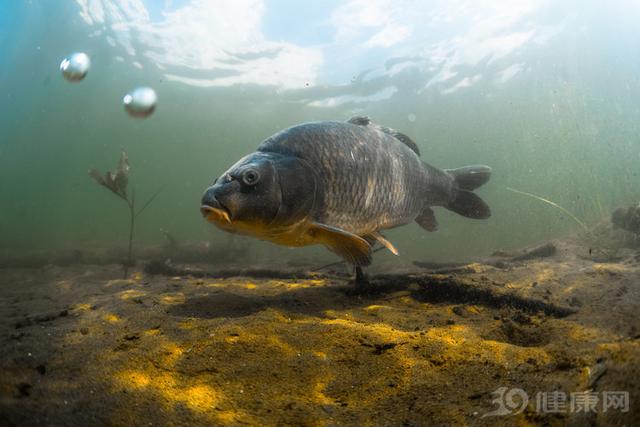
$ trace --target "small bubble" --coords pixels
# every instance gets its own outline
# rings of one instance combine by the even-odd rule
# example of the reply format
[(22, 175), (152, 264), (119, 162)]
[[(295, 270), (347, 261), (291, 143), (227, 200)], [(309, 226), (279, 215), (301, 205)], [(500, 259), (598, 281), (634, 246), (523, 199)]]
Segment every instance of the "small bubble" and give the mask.
[(154, 112), (157, 101), (157, 96), (155, 91), (149, 87), (139, 87), (124, 95), (123, 102), (126, 112), (133, 117), (142, 118), (148, 117)]
[(416, 120), (416, 115), (412, 113), (408, 115), (408, 120), (411, 122), (415, 122)]
[(89, 57), (87, 54), (80, 52), (76, 52), (63, 59), (60, 65), (60, 69), (65, 80), (72, 82), (78, 82), (84, 79), (88, 72), (91, 66), (91, 62)]

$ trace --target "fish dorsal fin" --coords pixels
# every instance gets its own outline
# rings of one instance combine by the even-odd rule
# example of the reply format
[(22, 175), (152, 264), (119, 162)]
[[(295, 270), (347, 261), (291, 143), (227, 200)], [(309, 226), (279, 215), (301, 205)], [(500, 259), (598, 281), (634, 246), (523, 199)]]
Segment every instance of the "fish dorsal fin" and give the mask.
[(370, 126), (374, 127), (382, 132), (392, 136), (404, 144), (413, 151), (419, 156), (420, 152), (418, 147), (416, 143), (410, 138), (406, 135), (393, 129), (386, 127), (381, 126), (376, 124), (372, 122), (371, 118), (367, 116), (357, 116), (350, 118), (347, 122), (355, 125), (364, 126)]
[(416, 143), (410, 138), (408, 136), (393, 129), (380, 127), (380, 130), (394, 137), (403, 143), (413, 151), (420, 157), (420, 152), (418, 147)]
[(370, 117), (366, 116), (355, 116), (351, 118), (346, 122), (356, 125), (365, 126), (369, 125), (372, 121)]
[(397, 256), (399, 255), (398, 251), (393, 244), (389, 241), (380, 233), (376, 231), (363, 237), (368, 241), (373, 242), (377, 241), (390, 251), (393, 254)]
[(324, 245), (350, 263), (357, 266), (365, 266), (371, 264), (371, 247), (365, 239), (341, 229), (324, 224), (318, 223), (312, 223), (307, 231), (308, 235), (312, 238), (314, 242)]

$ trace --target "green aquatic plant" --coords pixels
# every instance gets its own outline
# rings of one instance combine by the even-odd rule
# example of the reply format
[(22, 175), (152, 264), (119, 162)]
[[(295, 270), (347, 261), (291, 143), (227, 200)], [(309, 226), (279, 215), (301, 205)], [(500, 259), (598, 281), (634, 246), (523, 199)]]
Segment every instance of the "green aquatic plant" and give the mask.
[(567, 215), (582, 227), (586, 233), (589, 233), (589, 230), (585, 223), (578, 218), (572, 213), (565, 208), (552, 201), (537, 195), (519, 190), (511, 188), (512, 187), (504, 186), (507, 190), (512, 192), (530, 197), (543, 202), (552, 206), (558, 209)]
[(132, 190), (130, 196), (127, 190), (129, 182), (129, 175), (130, 167), (127, 154), (123, 150), (117, 168), (113, 171), (107, 171), (104, 175), (95, 169), (90, 169), (88, 173), (98, 184), (106, 188), (121, 199), (126, 202), (129, 210), (129, 233), (127, 258), (124, 263), (124, 278), (128, 277), (128, 268), (134, 265), (133, 256), (133, 240), (135, 224), (135, 220), (152, 202), (160, 192), (160, 189), (150, 197), (138, 211), (135, 207), (135, 191)]

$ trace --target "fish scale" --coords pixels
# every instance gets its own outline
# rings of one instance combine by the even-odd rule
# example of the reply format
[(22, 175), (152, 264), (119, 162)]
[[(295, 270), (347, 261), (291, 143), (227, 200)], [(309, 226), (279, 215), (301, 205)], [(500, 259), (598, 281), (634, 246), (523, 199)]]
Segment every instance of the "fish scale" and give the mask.
[[(290, 128), (273, 136), (261, 144), (257, 150), (285, 152), (306, 160), (316, 172), (322, 185), (321, 201), (314, 206), (313, 219), (319, 222), (330, 224), (355, 234), (365, 234), (411, 221), (423, 210), (425, 174), (421, 162), (415, 153), (397, 139), (374, 128), (341, 122), (318, 122)], [(365, 203), (368, 192), (372, 192), (369, 203)]]

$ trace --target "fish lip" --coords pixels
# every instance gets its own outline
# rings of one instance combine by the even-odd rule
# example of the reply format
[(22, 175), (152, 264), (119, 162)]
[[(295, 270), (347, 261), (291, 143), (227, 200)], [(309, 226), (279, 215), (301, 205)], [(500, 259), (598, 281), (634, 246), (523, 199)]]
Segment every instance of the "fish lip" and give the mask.
[(231, 222), (231, 213), (229, 209), (216, 199), (215, 201), (218, 206), (214, 206), (207, 204), (202, 204), (200, 207), (200, 211), (204, 218), (205, 218), (209, 221), (215, 221), (221, 218), (227, 221), (227, 222)]

